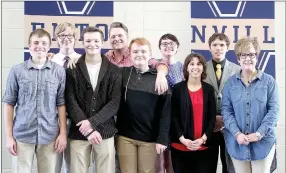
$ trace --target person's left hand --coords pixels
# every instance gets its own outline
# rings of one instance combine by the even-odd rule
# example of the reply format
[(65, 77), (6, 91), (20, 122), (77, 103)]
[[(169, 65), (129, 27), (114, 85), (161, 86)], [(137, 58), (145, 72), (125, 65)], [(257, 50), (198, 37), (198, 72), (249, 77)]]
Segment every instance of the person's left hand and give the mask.
[(158, 93), (160, 95), (164, 93), (168, 90), (168, 82), (164, 73), (160, 72), (159, 73), (158, 71), (155, 85), (155, 89)]
[(80, 126), (79, 131), (83, 134), (81, 135), (87, 136), (92, 130), (93, 132), (93, 129), (89, 121), (87, 120), (83, 120), (79, 122), (76, 126)]
[(79, 58), (80, 57), (71, 57), (67, 65), (68, 68), (72, 68), (71, 69), (76, 67), (76, 63), (78, 62)]

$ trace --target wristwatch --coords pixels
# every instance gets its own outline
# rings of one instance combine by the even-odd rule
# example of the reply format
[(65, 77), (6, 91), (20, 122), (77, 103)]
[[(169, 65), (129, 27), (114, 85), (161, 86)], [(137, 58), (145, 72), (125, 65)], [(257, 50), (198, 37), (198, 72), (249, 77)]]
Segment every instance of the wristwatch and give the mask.
[(261, 140), (262, 136), (259, 132), (256, 132), (255, 134), (258, 139)]

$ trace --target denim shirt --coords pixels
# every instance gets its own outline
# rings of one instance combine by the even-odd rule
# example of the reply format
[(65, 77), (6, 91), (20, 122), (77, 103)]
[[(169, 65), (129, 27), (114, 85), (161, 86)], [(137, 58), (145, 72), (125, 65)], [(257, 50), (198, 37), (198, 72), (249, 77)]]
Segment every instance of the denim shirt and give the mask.
[[(275, 79), (271, 76), (261, 71), (258, 71), (256, 78), (250, 83), (248, 87), (243, 84), (240, 73), (231, 76), (225, 84), (222, 94), (223, 94), (222, 101), (222, 115), (225, 127), (223, 131), (228, 153), (234, 158), (238, 160), (260, 160), (265, 158), (269, 153), (276, 140), (276, 136), (275, 127), (278, 121), (279, 108), (278, 89)], [(236, 140), (235, 134), (239, 132), (246, 134), (258, 132), (262, 135), (262, 139), (259, 141), (250, 143), (247, 145), (239, 145)]]
[(40, 70), (32, 62), (30, 59), (22, 63), (13, 67), (12, 68), (8, 76), (5, 94), (3, 98), (3, 102), (14, 106), (16, 105), (13, 127), (13, 136), (16, 140), (24, 143), (37, 144), (48, 144), (56, 139), (59, 134), (59, 125), (56, 107), (65, 104), (64, 95), (66, 77), (64, 68), (49, 60), (44, 65)]

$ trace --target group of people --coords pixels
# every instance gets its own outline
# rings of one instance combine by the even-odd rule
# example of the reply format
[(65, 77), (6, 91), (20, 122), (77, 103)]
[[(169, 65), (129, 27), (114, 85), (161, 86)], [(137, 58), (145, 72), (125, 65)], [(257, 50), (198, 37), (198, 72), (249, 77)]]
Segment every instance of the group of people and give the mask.
[(219, 151), (224, 173), (269, 173), (276, 154), (275, 146), (276, 138), (275, 127), (278, 121), (279, 107), (278, 88), (274, 78), (256, 68), (260, 48), (256, 38), (248, 37), (241, 38), (234, 46), (239, 66), (225, 59), (230, 43), (229, 39), (224, 33), (214, 33), (209, 39), (208, 44), (212, 58), (208, 63), (203, 55), (193, 52), (186, 56), (183, 64), (175, 58), (180, 44), (175, 35), (169, 33), (161, 36), (158, 45), (162, 55), (161, 59), (155, 59), (152, 55), (151, 45), (146, 38), (133, 38), (128, 46), (128, 29), (122, 22), (114, 22), (110, 25), (109, 38), (112, 49), (105, 54), (100, 53), (104, 42), (104, 35), (100, 29), (90, 26), (85, 28), (82, 33), (84, 54), (80, 55), (74, 51), (75, 39), (75, 27), (69, 23), (62, 23), (57, 26), (55, 32), (60, 50), (58, 54), (49, 54), (51, 43), (51, 35), (43, 29), (37, 29), (30, 33), (28, 43), (31, 56), (29, 60), (12, 67), (8, 76), (6, 90), (3, 99), (7, 146), (10, 153), (17, 157), (17, 168), (20, 173), (31, 173), (34, 154), (37, 159), (37, 169), (39, 173), (60, 173), (63, 166), (66, 173), (89, 173), (91, 158), (94, 163), (94, 172), (101, 173), (216, 173)]

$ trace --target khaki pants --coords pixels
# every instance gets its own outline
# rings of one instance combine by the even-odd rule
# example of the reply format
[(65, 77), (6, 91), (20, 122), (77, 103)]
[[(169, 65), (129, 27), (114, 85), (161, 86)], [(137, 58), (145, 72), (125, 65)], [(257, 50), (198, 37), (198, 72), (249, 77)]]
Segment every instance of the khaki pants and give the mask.
[(60, 158), (61, 160), (60, 154), (56, 153), (55, 150), (54, 143), (56, 142), (53, 142), (49, 144), (42, 145), (32, 144), (22, 143), (18, 141), (17, 142), (17, 162), (18, 172), (21, 173), (31, 173), (34, 155), (34, 153), (36, 154), (37, 162), (37, 167), (38, 173), (59, 173), (55, 170), (59, 165), (58, 166)]
[(232, 159), (234, 168), (236, 173), (269, 173), (270, 171), (271, 166), (275, 152), (275, 145), (274, 145), (267, 156), (267, 157), (262, 160), (249, 161), (245, 161), (237, 160), (233, 158), (230, 159)]
[(71, 158), (70, 173), (87, 173), (89, 172), (90, 162), (90, 156), (93, 150), (94, 158), (94, 168), (96, 173), (114, 173), (115, 169), (115, 154), (114, 141), (114, 137), (111, 138), (103, 140), (100, 144), (96, 144), (92, 145), (88, 141), (78, 140), (70, 140), (70, 154)]
[[(57, 171), (57, 173), (61, 173), (61, 172), (63, 166), (64, 173), (70, 173), (70, 141), (68, 138), (67, 142), (67, 146), (65, 150), (61, 153), (60, 154), (59, 164), (58, 165), (56, 169)], [(63, 163), (64, 160), (64, 165)]]
[(120, 136), (118, 136), (117, 141), (117, 153), (119, 158), (119, 162), (121, 173), (154, 173), (155, 171), (155, 162), (157, 154), (156, 152), (155, 143), (149, 143), (131, 139), (126, 137)]
[[(57, 169), (57, 173), (61, 173), (62, 168), (63, 166), (64, 173), (70, 173), (70, 141), (67, 137), (67, 145), (65, 150), (61, 154), (61, 158), (63, 159), (60, 159)], [(70, 125), (71, 123), (69, 119), (67, 119), (67, 136), (68, 138), (69, 128), (70, 130)], [(64, 160), (64, 165), (63, 163)]]

